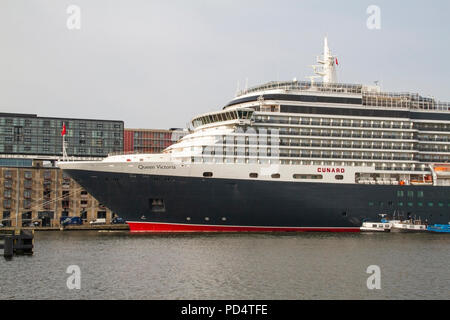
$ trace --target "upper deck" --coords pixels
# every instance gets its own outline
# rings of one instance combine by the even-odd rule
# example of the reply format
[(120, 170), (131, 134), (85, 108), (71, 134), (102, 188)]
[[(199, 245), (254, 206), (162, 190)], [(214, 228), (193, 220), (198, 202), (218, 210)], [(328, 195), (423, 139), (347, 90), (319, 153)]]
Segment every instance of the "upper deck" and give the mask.
[(382, 92), (378, 86), (365, 86), (358, 84), (326, 83), (321, 82), (299, 81), (284, 81), (280, 82), (276, 81), (271, 82), (244, 90), (238, 92), (234, 100), (247, 100), (242, 98), (248, 98), (273, 92), (291, 94), (301, 94), (324, 96), (353, 96), (361, 98), (362, 106), (371, 107), (403, 109), (406, 110), (427, 110), (441, 112), (450, 112), (450, 103), (438, 101), (430, 97), (424, 97), (416, 93), (402, 93)]

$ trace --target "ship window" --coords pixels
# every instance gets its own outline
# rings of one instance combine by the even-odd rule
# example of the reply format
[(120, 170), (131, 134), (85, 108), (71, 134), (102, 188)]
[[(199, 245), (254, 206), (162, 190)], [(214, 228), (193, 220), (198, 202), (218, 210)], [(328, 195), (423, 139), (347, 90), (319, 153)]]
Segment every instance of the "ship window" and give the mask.
[(164, 200), (162, 199), (149, 199), (149, 205), (152, 212), (165, 212), (165, 207)]
[(399, 207), (403, 207), (403, 202), (399, 202), (398, 205)]
[(414, 196), (414, 191), (409, 191), (408, 190), (407, 195), (409, 198), (413, 198)]
[(408, 202), (407, 204), (409, 207), (413, 207), (413, 203), (412, 202)]
[(276, 173), (277, 174), (272, 174), (271, 177), (275, 179), (276, 179), (280, 178), (280, 174)]
[(404, 191), (397, 191), (397, 197), (403, 197), (404, 195)]
[(433, 207), (434, 205), (434, 203), (433, 202), (429, 202), (428, 205), (429, 207)]
[(371, 207), (374, 206), (374, 202), (370, 202), (367, 204)]
[(444, 207), (444, 204), (442, 203), (438, 203), (439, 208), (440, 207)]
[(342, 175), (336, 175), (335, 178), (337, 180), (343, 180), (344, 178), (344, 176)]
[(423, 207), (423, 203), (422, 202), (418, 202), (417, 204), (419, 207)]
[(249, 176), (251, 178), (258, 178), (258, 173), (250, 173)]
[(419, 198), (423, 198), (424, 196), (424, 192), (422, 191), (418, 191), (417, 194), (418, 199)]
[(204, 172), (203, 175), (203, 177), (212, 177), (213, 175), (213, 173), (211, 172)]

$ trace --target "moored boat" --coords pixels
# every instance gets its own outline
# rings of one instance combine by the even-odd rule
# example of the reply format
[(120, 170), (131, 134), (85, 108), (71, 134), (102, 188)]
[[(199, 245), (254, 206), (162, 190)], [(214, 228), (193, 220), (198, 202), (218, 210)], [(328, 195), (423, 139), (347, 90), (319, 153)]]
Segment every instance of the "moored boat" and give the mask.
[(360, 229), (361, 232), (390, 232), (391, 230), (392, 225), (390, 223), (376, 222), (364, 222)]
[(420, 219), (418, 220), (414, 220), (410, 219), (408, 220), (400, 221), (396, 221), (392, 223), (392, 229), (390, 229), (394, 232), (426, 232), (427, 230), (427, 225), (423, 223)]
[(427, 226), (427, 230), (430, 232), (441, 233), (450, 233), (450, 224), (444, 225), (434, 224), (436, 225), (433, 225)]

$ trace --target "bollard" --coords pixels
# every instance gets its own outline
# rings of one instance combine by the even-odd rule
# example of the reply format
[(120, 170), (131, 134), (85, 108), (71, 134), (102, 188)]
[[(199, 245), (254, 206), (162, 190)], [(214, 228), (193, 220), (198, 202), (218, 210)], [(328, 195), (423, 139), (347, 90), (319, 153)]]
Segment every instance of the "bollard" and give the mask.
[(14, 241), (13, 236), (5, 236), (4, 241), (4, 257), (6, 258), (10, 258), (13, 256), (14, 252)]

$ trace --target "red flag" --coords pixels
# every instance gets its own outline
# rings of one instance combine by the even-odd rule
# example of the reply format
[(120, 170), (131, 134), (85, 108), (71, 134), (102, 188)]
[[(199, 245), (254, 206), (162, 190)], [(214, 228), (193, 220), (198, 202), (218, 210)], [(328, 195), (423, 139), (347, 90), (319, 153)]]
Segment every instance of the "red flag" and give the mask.
[(66, 135), (66, 128), (65, 123), (63, 123), (63, 127), (61, 133), (62, 136)]
[(335, 60), (336, 65), (338, 65), (338, 59), (336, 57)]

